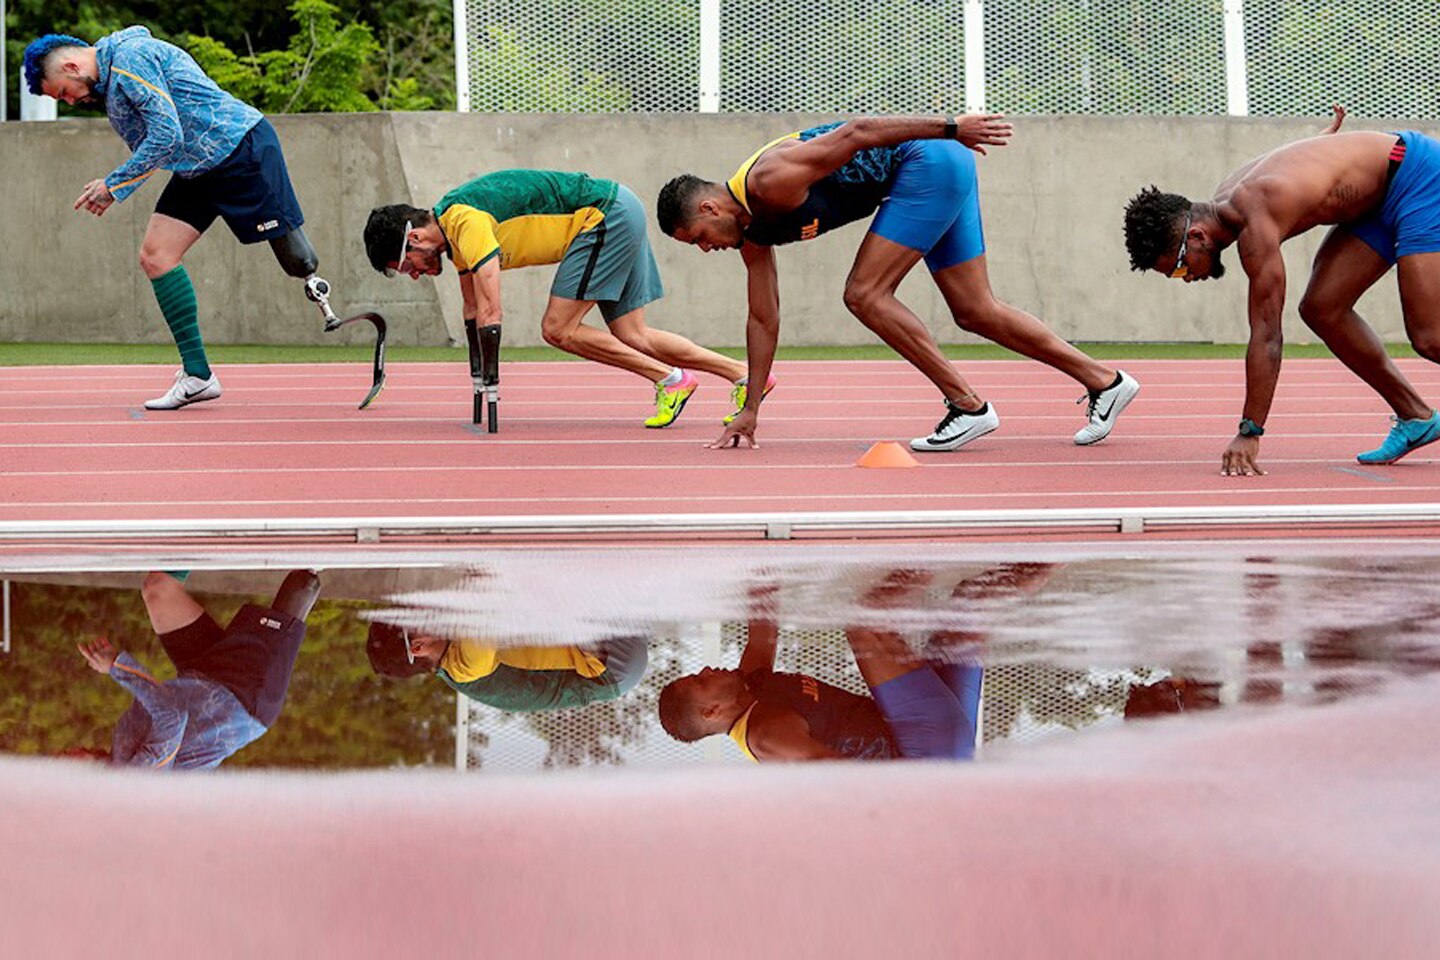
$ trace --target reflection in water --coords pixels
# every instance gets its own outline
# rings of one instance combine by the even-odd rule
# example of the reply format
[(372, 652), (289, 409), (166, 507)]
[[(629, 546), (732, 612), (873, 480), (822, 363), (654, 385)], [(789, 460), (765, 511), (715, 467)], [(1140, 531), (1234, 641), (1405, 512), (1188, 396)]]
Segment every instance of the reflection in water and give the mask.
[[(708, 668), (670, 682), (659, 696), (659, 715), (666, 732), (680, 742), (691, 742), (726, 733), (749, 759), (756, 761), (823, 759), (972, 759), (975, 751), (983, 674), (980, 656), (986, 638), (982, 632), (956, 629), (929, 634), (919, 654), (897, 633), (852, 624), (843, 629), (869, 696), (848, 692), (810, 675), (775, 671), (778, 631), (773, 617), (774, 587), (758, 589), (739, 666), (732, 670)], [(1010, 564), (961, 581), (950, 591), (953, 603), (1029, 594), (1050, 578), (1052, 564)], [(881, 611), (914, 607), (919, 593), (934, 579), (931, 571), (897, 568), (863, 594), (863, 606)]]
[(649, 656), (646, 637), (611, 638), (583, 646), (523, 646), (501, 647), (479, 640), (461, 639), (451, 640), (377, 621), (370, 624), (365, 650), (377, 675), (400, 679), (432, 673), (462, 696), (501, 710), (524, 712), (565, 709), (612, 701), (632, 690), (642, 680)]
[[(1321, 704), (1440, 666), (1440, 602), (1430, 589), (1440, 563), (1431, 557), (1135, 557), (990, 563), (855, 551), (785, 550), (750, 561), (727, 550), (581, 551), (489, 555), (464, 565), (425, 571), (326, 569), (322, 600), (313, 577), (296, 570), (273, 596), (279, 573), (200, 571), (187, 584), (168, 574), (74, 575), (11, 582), (13, 634), (0, 657), (0, 749), (23, 754), (102, 751), (119, 761), (177, 768), (225, 765), (333, 767), (448, 764), (495, 770), (700, 763), (838, 756), (966, 758), (1066, 730), (1161, 714), (1276, 704)], [(113, 679), (99, 684), (86, 664)]]
[(305, 635), (307, 618), (320, 590), (320, 579), (312, 571), (298, 570), (288, 574), (269, 605), (246, 604), (223, 629), (185, 589), (186, 572), (151, 572), (144, 580), (141, 592), (150, 623), (178, 675), (162, 682), (126, 650), (117, 649), (105, 635), (76, 645), (89, 668), (111, 679), (133, 697), (133, 702), (117, 722), (110, 751), (84, 747), (69, 748), (63, 755), (159, 769), (211, 769), (265, 734), (281, 715), (296, 658)]

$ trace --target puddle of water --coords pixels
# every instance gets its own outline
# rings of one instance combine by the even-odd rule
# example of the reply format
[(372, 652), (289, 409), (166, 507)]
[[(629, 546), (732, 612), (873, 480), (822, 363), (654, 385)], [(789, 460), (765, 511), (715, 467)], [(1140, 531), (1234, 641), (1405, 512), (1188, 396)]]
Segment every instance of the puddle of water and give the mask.
[(273, 608), (286, 571), (252, 561), (252, 569), (198, 570), (185, 582), (140, 570), (14, 574), (7, 582), (8, 627), (0, 660), (0, 751), (47, 755), (80, 747), (164, 766), (343, 768), (457, 766), (476, 771), (556, 770), (590, 766), (747, 765), (755, 757), (1009, 756), (1035, 742), (1160, 715), (1258, 711), (1377, 694), (1400, 679), (1440, 669), (1438, 558), (1393, 550), (1361, 555), (1245, 547), (1194, 554), (1057, 554), (918, 548), (505, 552), (396, 567), (345, 567), (318, 556), (320, 586), (285, 682), (299, 627)]

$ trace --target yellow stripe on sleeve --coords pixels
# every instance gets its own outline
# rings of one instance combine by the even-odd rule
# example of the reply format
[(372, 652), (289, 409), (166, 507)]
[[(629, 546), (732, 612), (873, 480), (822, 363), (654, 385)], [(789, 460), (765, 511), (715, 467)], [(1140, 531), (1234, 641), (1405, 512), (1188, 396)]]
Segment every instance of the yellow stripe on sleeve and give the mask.
[(112, 72), (117, 73), (130, 79), (154, 91), (164, 97), (173, 106), (174, 102), (170, 95), (165, 91), (146, 81), (132, 73), (112, 66)]

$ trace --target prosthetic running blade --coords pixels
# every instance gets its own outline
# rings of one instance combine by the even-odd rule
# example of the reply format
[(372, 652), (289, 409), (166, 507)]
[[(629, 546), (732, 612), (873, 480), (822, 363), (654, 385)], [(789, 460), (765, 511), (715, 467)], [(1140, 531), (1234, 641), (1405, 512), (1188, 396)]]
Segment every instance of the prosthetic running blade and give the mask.
[(385, 384), (385, 352), (387, 340), (387, 327), (385, 319), (378, 312), (365, 312), (341, 319), (327, 320), (324, 332), (333, 332), (348, 324), (359, 321), (367, 321), (374, 325), (376, 332), (376, 342), (373, 361), (373, 381), (370, 389), (358, 409), (365, 410), (379, 395)]

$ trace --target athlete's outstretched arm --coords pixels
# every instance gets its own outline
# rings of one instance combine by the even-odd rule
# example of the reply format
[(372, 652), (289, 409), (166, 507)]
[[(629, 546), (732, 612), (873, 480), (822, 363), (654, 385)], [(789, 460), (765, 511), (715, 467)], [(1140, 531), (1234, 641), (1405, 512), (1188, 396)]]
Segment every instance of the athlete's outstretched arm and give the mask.
[(951, 120), (943, 118), (865, 117), (847, 122), (827, 133), (809, 140), (766, 151), (751, 170), (748, 180), (751, 196), (770, 208), (789, 209), (802, 203), (810, 186), (841, 167), (862, 150), (899, 144), (911, 140), (953, 138), (983, 155), (986, 145), (1003, 146), (1013, 133), (1013, 125), (1000, 114), (958, 115)]
[[(1273, 400), (1283, 355), (1282, 318), (1287, 278), (1281, 248), (1280, 230), (1267, 214), (1255, 213), (1248, 217), (1238, 243), (1240, 261), (1249, 279), (1248, 309), (1250, 332), (1246, 355), (1246, 389), (1242, 417), (1263, 427)], [(1265, 471), (1258, 466), (1259, 437), (1237, 435), (1222, 456), (1222, 473), (1226, 475), (1262, 475)]]
[(491, 257), (472, 272), (460, 276), (464, 308), (462, 319), (474, 319), (479, 327), (501, 323), (503, 314), (501, 306), (499, 257)]
[[(769, 376), (778, 342), (780, 320), (779, 307), (778, 276), (773, 248), (747, 242), (741, 246), (741, 254), (747, 269), (747, 292), (749, 308), (746, 339), (747, 346), (748, 384), (765, 384)], [(758, 448), (754, 435), (758, 420), (758, 410), (764, 395), (764, 389), (747, 390), (746, 405), (715, 442), (709, 445), (710, 449), (738, 446), (743, 438), (747, 447)]]
[(742, 674), (749, 674), (758, 670), (773, 671), (778, 647), (778, 629), (774, 620), (760, 620), (752, 619), (747, 622), (747, 639), (738, 667)]

